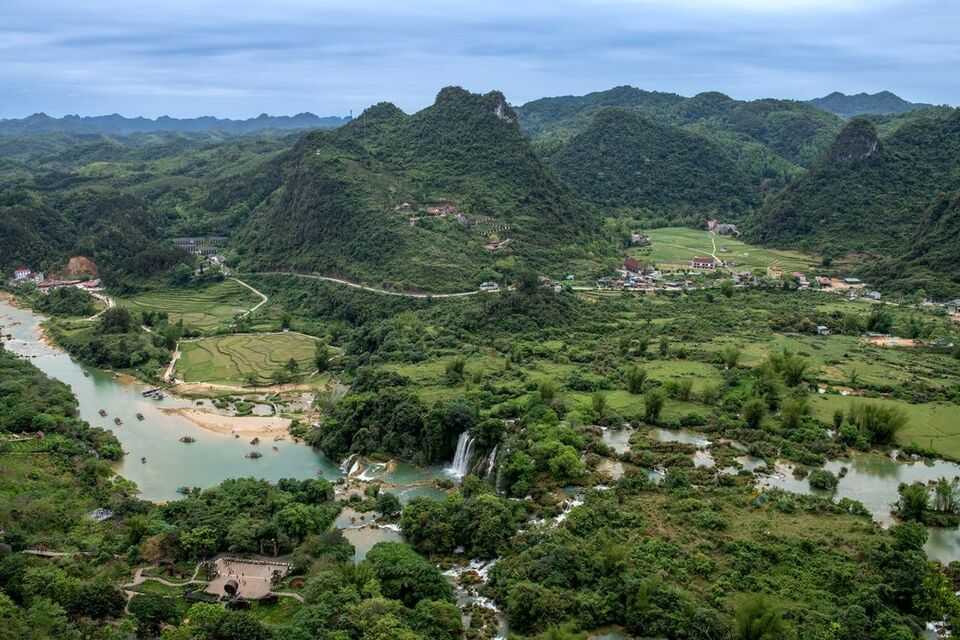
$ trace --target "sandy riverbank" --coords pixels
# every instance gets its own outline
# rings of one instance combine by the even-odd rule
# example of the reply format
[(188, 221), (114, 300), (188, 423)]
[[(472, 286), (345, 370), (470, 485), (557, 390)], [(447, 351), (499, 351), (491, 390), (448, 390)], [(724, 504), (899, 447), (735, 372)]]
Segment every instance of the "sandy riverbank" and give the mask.
[(288, 439), (290, 420), (277, 416), (232, 416), (217, 414), (205, 409), (183, 408), (163, 408), (163, 412), (169, 414), (177, 414), (189, 420), (202, 428), (225, 435), (238, 435), (244, 437), (274, 438), (280, 436), (284, 439)]

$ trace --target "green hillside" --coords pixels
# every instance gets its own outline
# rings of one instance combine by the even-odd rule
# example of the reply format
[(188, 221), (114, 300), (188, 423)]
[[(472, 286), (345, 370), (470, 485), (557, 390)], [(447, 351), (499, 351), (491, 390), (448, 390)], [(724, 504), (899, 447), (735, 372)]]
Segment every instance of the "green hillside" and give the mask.
[(950, 194), (938, 195), (926, 210), (914, 236), (907, 245), (906, 251), (889, 259), (869, 264), (866, 274), (880, 286), (899, 290), (908, 293), (925, 292), (940, 300), (960, 298), (960, 271), (956, 266), (960, 260), (960, 249), (957, 245), (957, 240), (960, 236), (960, 189)]
[(904, 113), (919, 109), (929, 108), (934, 105), (919, 103), (912, 103), (888, 91), (884, 91), (873, 94), (861, 93), (853, 95), (849, 95), (838, 92), (834, 92), (826, 96), (808, 101), (809, 103), (823, 110), (844, 118), (849, 118), (860, 115), (869, 114), (891, 115)]
[(953, 190), (960, 186), (960, 111), (952, 111), (949, 116), (936, 118), (925, 117), (908, 121), (881, 142), (872, 123), (860, 117), (850, 122), (812, 168), (777, 195), (767, 200), (748, 229), (748, 238), (759, 243), (782, 247), (796, 247), (836, 255), (854, 251), (897, 254), (916, 232), (927, 204), (940, 193)]
[[(588, 257), (592, 251), (603, 250), (599, 219), (592, 209), (580, 201), (539, 158), (519, 130), (514, 112), (498, 92), (478, 96), (455, 87), (441, 90), (433, 105), (411, 116), (388, 104), (376, 105), (342, 129), (307, 133), (279, 162), (285, 165), (282, 183), (242, 229), (235, 244), (241, 267), (257, 270), (294, 269), (315, 271), (405, 288), (418, 286), (450, 290), (475, 287), (482, 278), (514, 274), (522, 261), (537, 264), (556, 260), (562, 251), (566, 257)], [(494, 251), (485, 248), (486, 243), (510, 239), (508, 246)], [(442, 207), (443, 216), (432, 214), (427, 207)]]
[(800, 101), (765, 99), (753, 101), (738, 101), (718, 92), (707, 92), (688, 98), (674, 94), (645, 91), (631, 87), (624, 86), (580, 96), (537, 99), (518, 108), (517, 113), (523, 130), (533, 138), (546, 141), (567, 139), (586, 128), (594, 114), (607, 106), (628, 108), (656, 121), (677, 126), (696, 127), (726, 143), (741, 145), (750, 142), (762, 145), (778, 157), (791, 163), (808, 166), (829, 143), (841, 126), (840, 118)]
[(600, 111), (587, 128), (556, 149), (547, 160), (578, 194), (603, 207), (643, 208), (657, 213), (690, 210), (701, 214), (738, 212), (757, 204), (757, 190), (736, 160), (718, 143), (702, 135), (676, 127), (655, 122), (629, 109), (611, 108)]

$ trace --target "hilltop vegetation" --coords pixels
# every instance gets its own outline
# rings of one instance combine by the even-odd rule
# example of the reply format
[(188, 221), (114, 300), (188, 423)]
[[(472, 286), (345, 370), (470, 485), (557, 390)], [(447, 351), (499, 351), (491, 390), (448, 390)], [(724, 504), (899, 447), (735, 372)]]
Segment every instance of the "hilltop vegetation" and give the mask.
[(544, 98), (527, 103), (516, 109), (521, 125), (526, 133), (539, 140), (563, 140), (586, 128), (594, 114), (606, 107), (621, 107), (630, 109), (653, 120), (676, 126), (693, 127), (714, 136), (722, 143), (738, 146), (753, 143), (762, 145), (784, 160), (795, 165), (808, 166), (827, 145), (840, 127), (840, 119), (809, 104), (796, 101), (767, 99), (752, 101), (739, 101), (717, 92), (702, 93), (689, 98), (671, 94), (644, 91), (626, 85), (609, 90), (580, 96)]
[(849, 118), (860, 115), (869, 114), (890, 115), (899, 114), (932, 107), (933, 105), (922, 103), (912, 103), (888, 91), (883, 91), (873, 94), (861, 93), (853, 95), (849, 95), (838, 92), (831, 93), (823, 97), (810, 100), (809, 103), (823, 110), (843, 118)]
[(760, 243), (784, 247), (796, 247), (834, 255), (857, 251), (891, 254), (900, 253), (913, 235), (919, 233), (925, 210), (938, 195), (955, 190), (960, 182), (960, 111), (955, 110), (945, 117), (923, 118), (908, 121), (881, 142), (873, 124), (864, 119), (852, 119), (811, 169), (763, 204), (748, 230), (748, 237)]
[(655, 122), (631, 110), (610, 108), (598, 112), (587, 128), (550, 152), (546, 159), (579, 195), (602, 207), (641, 209), (660, 214), (686, 211), (699, 215), (707, 215), (747, 210), (757, 202), (757, 190), (744, 170), (720, 144), (698, 133)]
[[(305, 269), (371, 281), (449, 289), (476, 286), (478, 276), (501, 276), (516, 272), (517, 257), (534, 264), (567, 250), (582, 257), (602, 247), (599, 220), (591, 208), (578, 200), (542, 162), (518, 130), (513, 112), (500, 94), (474, 95), (456, 87), (442, 90), (433, 105), (409, 117), (390, 104), (377, 105), (340, 130), (308, 133), (282, 161), (288, 166), (278, 189), (244, 226), (236, 246), (241, 265), (256, 270)], [(492, 236), (513, 241), (505, 256), (482, 247)], [(424, 210), (429, 205), (450, 205), (445, 218), (437, 218)], [(413, 224), (408, 221), (410, 216), (421, 218)]]

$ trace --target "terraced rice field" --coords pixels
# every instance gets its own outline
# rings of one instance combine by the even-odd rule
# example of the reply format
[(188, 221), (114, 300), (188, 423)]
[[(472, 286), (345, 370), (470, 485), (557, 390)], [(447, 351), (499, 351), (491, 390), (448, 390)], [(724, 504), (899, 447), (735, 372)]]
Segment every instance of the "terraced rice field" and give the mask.
[(237, 313), (244, 312), (259, 303), (261, 298), (232, 279), (201, 288), (193, 289), (167, 289), (145, 293), (122, 301), (121, 304), (143, 311), (166, 311), (171, 321), (176, 322), (182, 319), (185, 326), (205, 331), (222, 324), (229, 323)]
[[(695, 256), (709, 256), (713, 251), (713, 243), (710, 234), (705, 230), (680, 227), (669, 227), (645, 231), (651, 240), (651, 245), (631, 252), (640, 259), (651, 261), (662, 268), (689, 268), (690, 260)], [(751, 245), (729, 236), (714, 236), (717, 257), (725, 261), (736, 261), (738, 270), (764, 269), (772, 265), (779, 265), (786, 271), (805, 271), (815, 267), (820, 263), (815, 258), (798, 252), (769, 249)]]
[(308, 373), (312, 371), (316, 339), (310, 336), (296, 333), (278, 333), (274, 334), (242, 334), (210, 337), (194, 341), (184, 341), (180, 343), (181, 355), (175, 366), (175, 376), (187, 382), (203, 382), (226, 385), (244, 385), (243, 377), (246, 372), (254, 371), (262, 383), (269, 383), (273, 372), (282, 367), (292, 358), (297, 361), (301, 372)]

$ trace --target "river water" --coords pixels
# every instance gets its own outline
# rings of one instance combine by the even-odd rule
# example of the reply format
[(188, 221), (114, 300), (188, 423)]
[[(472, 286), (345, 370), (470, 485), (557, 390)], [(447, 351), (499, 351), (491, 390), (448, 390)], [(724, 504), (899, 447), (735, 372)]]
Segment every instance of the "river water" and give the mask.
[[(112, 430), (128, 454), (114, 467), (117, 473), (137, 484), (144, 499), (158, 501), (178, 498), (177, 488), (183, 486), (207, 488), (228, 478), (251, 476), (275, 481), (284, 477), (303, 479), (320, 475), (332, 481), (343, 475), (323, 454), (311, 447), (287, 441), (273, 442), (266, 438), (257, 446), (249, 445), (249, 439), (218, 434), (202, 428), (180, 416), (165, 413), (160, 409), (192, 406), (190, 401), (167, 395), (159, 401), (141, 397), (146, 385), (123, 378), (115, 380), (111, 374), (82, 365), (63, 352), (42, 342), (39, 324), (46, 318), (28, 310), (18, 309), (0, 298), (0, 327), (4, 336), (10, 334), (13, 339), (3, 343), (8, 351), (26, 357), (48, 375), (70, 385), (79, 402), (80, 416), (92, 425)], [(256, 449), (264, 456), (258, 459), (245, 458), (245, 454)], [(179, 441), (182, 436), (195, 437), (195, 443), (186, 444)], [(124, 424), (114, 425), (114, 417), (119, 417)], [(138, 412), (145, 416), (142, 422), (135, 417)], [(107, 412), (105, 418), (99, 415), (100, 408)]]

